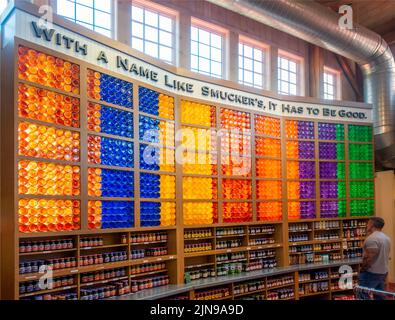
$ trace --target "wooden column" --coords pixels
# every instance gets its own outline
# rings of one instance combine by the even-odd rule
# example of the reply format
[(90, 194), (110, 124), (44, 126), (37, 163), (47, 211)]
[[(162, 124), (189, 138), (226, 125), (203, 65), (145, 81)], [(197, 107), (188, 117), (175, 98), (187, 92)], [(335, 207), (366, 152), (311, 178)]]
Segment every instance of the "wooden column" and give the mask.
[(322, 54), (322, 49), (319, 47), (310, 44), (309, 49), (309, 55), (310, 59), (309, 64), (309, 92), (305, 92), (311, 97), (320, 98), (323, 91), (322, 88), (323, 61)]

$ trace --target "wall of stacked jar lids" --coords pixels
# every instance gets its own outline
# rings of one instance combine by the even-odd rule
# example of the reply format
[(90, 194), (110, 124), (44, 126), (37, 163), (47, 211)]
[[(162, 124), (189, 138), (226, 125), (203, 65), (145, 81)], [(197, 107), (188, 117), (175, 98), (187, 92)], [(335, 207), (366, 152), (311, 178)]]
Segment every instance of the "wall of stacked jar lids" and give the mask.
[[(83, 232), (99, 236), (88, 247), (114, 247), (115, 254), (107, 257), (103, 251), (84, 258), (64, 254), (50, 259), (64, 259), (68, 266), (90, 260), (100, 265), (105, 258), (111, 263), (157, 255), (170, 257), (168, 263), (145, 263), (144, 274), (158, 267), (158, 279), (147, 282), (147, 286), (162, 285), (169, 282), (166, 272), (178, 252), (175, 246), (177, 234), (167, 230), (214, 227), (218, 224), (241, 225), (298, 222), (306, 219), (353, 218), (374, 215), (373, 150), (372, 126), (363, 124), (334, 123), (330, 121), (282, 118), (177, 96), (139, 83), (72, 59), (61, 58), (49, 50), (19, 45), (17, 49), (17, 163), (17, 208), (19, 244), (24, 243), (19, 262), (28, 262), (26, 248), (31, 252), (60, 251), (64, 253), (79, 248)], [(54, 232), (64, 240), (72, 240), (73, 247), (45, 250)], [(114, 278), (119, 278), (118, 287), (128, 274), (125, 270), (116, 268)], [(182, 144), (185, 148), (181, 163), (176, 162), (177, 148)], [(133, 243), (133, 232), (147, 236), (146, 241)], [(80, 283), (75, 279), (66, 279), (68, 288)], [(40, 266), (47, 257), (37, 257), (34, 266)], [(165, 230), (166, 238), (157, 237), (156, 230)], [(179, 282), (184, 276), (170, 277), (170, 282)], [(37, 237), (37, 248), (27, 247)], [(219, 240), (203, 246), (218, 246)], [(92, 279), (92, 274), (85, 273), (83, 279)], [(145, 284), (137, 283), (135, 287), (145, 289)], [(86, 290), (76, 294), (81, 299)], [(182, 129), (177, 141), (175, 132)], [(103, 273), (99, 278), (112, 277)], [(25, 285), (22, 295), (27, 294)]]

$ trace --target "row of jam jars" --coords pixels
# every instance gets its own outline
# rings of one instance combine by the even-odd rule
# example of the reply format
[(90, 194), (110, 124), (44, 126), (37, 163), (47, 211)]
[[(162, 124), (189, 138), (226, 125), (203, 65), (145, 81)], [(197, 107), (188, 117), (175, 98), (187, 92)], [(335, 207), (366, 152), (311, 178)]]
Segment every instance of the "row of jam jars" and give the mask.
[(78, 162), (80, 157), (80, 136), (78, 132), (73, 132), (68, 130), (56, 129), (51, 127), (24, 122), (19, 122), (18, 129), (19, 154), (25, 156), (52, 159)]
[(18, 89), (18, 108), (19, 116), (22, 117), (71, 127), (78, 128), (80, 120), (80, 103), (79, 99), (50, 91), (23, 84), (19, 84)]
[(18, 51), (18, 68), (19, 78), (42, 85), (77, 94), (80, 92), (80, 70), (79, 66), (64, 60), (23, 46), (19, 46)]

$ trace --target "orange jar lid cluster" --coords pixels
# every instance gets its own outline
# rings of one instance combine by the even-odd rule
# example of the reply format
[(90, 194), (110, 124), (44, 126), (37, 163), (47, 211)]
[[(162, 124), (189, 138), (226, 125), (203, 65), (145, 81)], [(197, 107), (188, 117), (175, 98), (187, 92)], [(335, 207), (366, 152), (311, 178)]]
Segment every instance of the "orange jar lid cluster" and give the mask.
[(19, 154), (25, 156), (52, 159), (78, 162), (80, 158), (80, 136), (78, 132), (73, 132), (68, 130), (56, 129), (55, 128), (42, 125), (38, 125), (26, 122), (20, 122), (18, 128)]
[(19, 84), (18, 91), (18, 106), (19, 116), (32, 119), (71, 127), (78, 128), (80, 124), (80, 104), (79, 99), (42, 89), (37, 88), (23, 84)]
[(44, 232), (65, 231), (76, 230), (80, 229), (80, 202), (77, 200), (65, 200), (43, 199), (20, 199), (18, 203), (19, 225), (19, 231), (24, 233), (31, 232)]
[(251, 121), (250, 114), (245, 112), (237, 111), (229, 109), (222, 108), (220, 112), (221, 122), (221, 127), (226, 129), (231, 128), (237, 128), (242, 130), (245, 129), (251, 129)]
[(216, 223), (218, 218), (217, 215), (217, 203), (209, 202), (183, 202), (183, 221), (185, 225), (190, 225), (209, 224)]
[(255, 152), (257, 156), (280, 158), (281, 156), (281, 141), (276, 139), (267, 138), (261, 137), (256, 137), (255, 140)]
[(256, 160), (256, 176), (260, 178), (281, 178), (281, 161), (279, 160), (258, 159), (257, 159)]
[(280, 137), (281, 133), (281, 131), (280, 120), (275, 118), (263, 116), (261, 115), (256, 115), (255, 118), (255, 131), (256, 133), (270, 136), (275, 137)]
[(256, 181), (256, 189), (257, 187), (256, 193), (257, 199), (263, 199), (267, 200), (274, 199), (281, 199), (282, 197), (282, 182), (280, 181), (267, 181), (260, 180)]
[(266, 202), (258, 202), (257, 205), (257, 220), (260, 221), (278, 221), (282, 219), (282, 202), (279, 201), (275, 202), (268, 202), (264, 201)]
[(252, 203), (242, 202), (224, 202), (223, 205), (223, 221), (232, 223), (237, 222), (245, 222), (252, 221)]
[(223, 179), (222, 184), (223, 199), (251, 199), (252, 189), (251, 180), (228, 179), (227, 179)]
[(78, 95), (80, 91), (80, 70), (79, 66), (64, 60), (23, 46), (19, 46), (18, 51), (18, 64), (19, 78), (42, 85), (58, 89), (66, 92), (70, 92)]
[(29, 161), (21, 160), (18, 165), (18, 186), (19, 194), (46, 195), (51, 195), (76, 196), (80, 194), (80, 167), (76, 166), (56, 164), (43, 162)]
[(181, 122), (184, 124), (192, 124), (205, 126), (210, 127), (216, 127), (216, 108), (212, 106), (195, 102), (183, 100), (181, 102)]
[(102, 209), (102, 202), (100, 201), (88, 201), (88, 228), (91, 229), (101, 229)]

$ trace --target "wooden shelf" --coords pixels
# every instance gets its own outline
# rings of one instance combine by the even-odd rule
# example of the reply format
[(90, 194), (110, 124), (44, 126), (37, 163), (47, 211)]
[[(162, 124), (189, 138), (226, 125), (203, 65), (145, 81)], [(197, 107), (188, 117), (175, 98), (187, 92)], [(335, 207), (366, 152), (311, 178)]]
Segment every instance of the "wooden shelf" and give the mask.
[(132, 246), (147, 245), (152, 244), (167, 243), (167, 240), (162, 240), (158, 241), (153, 241), (134, 243), (131, 242), (130, 245)]
[(261, 289), (253, 291), (236, 294), (234, 294), (235, 299), (236, 297), (240, 297), (254, 294), (264, 293), (266, 289), (264, 288), (262, 289)]
[(329, 278), (325, 278), (323, 279), (312, 280), (304, 281), (299, 281), (299, 284), (303, 284), (310, 283), (319, 282), (331, 280)]
[(75, 248), (71, 249), (53, 250), (45, 251), (35, 252), (23, 253), (19, 253), (19, 256), (24, 256), (41, 255), (52, 254), (56, 253), (73, 252), (77, 251), (77, 249)]
[(130, 278), (135, 279), (133, 278), (137, 278), (143, 276), (147, 276), (155, 274), (159, 274), (161, 273), (168, 272), (168, 270), (167, 269), (163, 269), (161, 270), (152, 271), (148, 272), (135, 274), (130, 274)]
[(215, 265), (214, 261), (213, 263), (206, 263), (194, 265), (185, 266), (184, 268), (187, 269), (192, 269), (206, 267)]
[(242, 237), (246, 236), (245, 232), (244, 234), (240, 234), (226, 235), (216, 235), (217, 240), (218, 239), (229, 238), (239, 237)]
[[(65, 276), (70, 275), (78, 274), (79, 270), (78, 266), (73, 268), (68, 268), (53, 270), (52, 273), (53, 277)], [(19, 277), (19, 281), (21, 282), (25, 281), (38, 280), (43, 276), (43, 273), (37, 273), (39, 272), (35, 273), (25, 274), (20, 274)]]
[(318, 292), (306, 294), (299, 294), (299, 298), (307, 297), (312, 296), (319, 295), (328, 294), (331, 292), (329, 291), (321, 291), (323, 292)]
[(278, 289), (292, 286), (295, 286), (295, 282), (288, 284), (286, 284), (278, 286), (271, 287), (267, 286), (267, 291)]
[(184, 238), (184, 241), (195, 241), (204, 240), (212, 239), (216, 238), (213, 236), (209, 236), (207, 237), (191, 238)]
[(82, 247), (81, 246), (80, 251), (86, 251), (100, 249), (113, 248), (122, 247), (126, 247), (129, 245), (125, 244), (114, 244), (112, 245), (95, 246), (89, 247)]
[(216, 263), (217, 265), (224, 264), (232, 263), (243, 262), (247, 261), (247, 258), (242, 258), (240, 259), (229, 260), (221, 261), (217, 261)]
[(128, 276), (125, 276), (121, 277), (117, 277), (109, 279), (96, 281), (84, 283), (81, 283), (80, 285), (81, 289), (82, 287), (86, 287), (101, 284), (105, 284), (114, 281), (116, 281), (128, 279)]
[(21, 298), (29, 297), (39, 295), (55, 293), (68, 290), (75, 289), (77, 288), (77, 285), (73, 285), (71, 286), (67, 286), (60, 288), (48, 290), (44, 290), (32, 292), (31, 293), (21, 294), (18, 296)]

